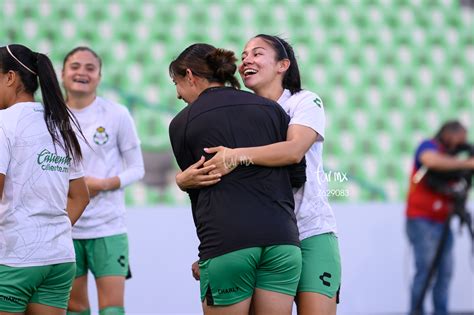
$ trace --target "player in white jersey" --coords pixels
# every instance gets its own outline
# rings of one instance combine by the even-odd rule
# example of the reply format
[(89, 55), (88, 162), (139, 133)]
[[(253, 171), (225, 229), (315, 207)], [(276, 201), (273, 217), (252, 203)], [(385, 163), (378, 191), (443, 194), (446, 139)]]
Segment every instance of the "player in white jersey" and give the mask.
[(81, 218), (73, 228), (73, 236), (76, 253), (77, 270), (68, 309), (70, 314), (90, 314), (87, 286), (87, 274), (90, 269), (95, 278), (98, 293), (100, 314), (124, 314), (124, 293), (125, 279), (129, 271), (128, 258), (128, 241), (125, 220), (125, 208), (124, 187), (142, 178), (144, 174), (143, 160), (139, 141), (133, 120), (126, 107), (100, 97), (96, 93), (101, 77), (101, 60), (95, 52), (87, 47), (77, 47), (67, 54), (64, 59), (62, 75), (63, 85), (66, 92), (66, 102), (77, 118), (91, 147), (83, 145), (85, 179), (92, 196), (91, 201)]
[[(65, 314), (75, 271), (75, 257), (71, 234), (71, 225), (77, 221), (89, 201), (89, 197), (80, 162), (82, 158), (81, 148), (71, 123), (80, 131), (77, 122), (66, 106), (51, 62), (46, 55), (34, 52), (22, 45), (9, 45), (0, 48), (0, 280), (0, 314), (46, 314), (59, 315)], [(43, 104), (34, 101), (34, 94), (41, 87)]]
[[(335, 314), (341, 279), (341, 267), (337, 236), (335, 217), (327, 199), (326, 181), (324, 177), (322, 154), (324, 137), (325, 121), (323, 102), (319, 96), (309, 91), (302, 90), (298, 66), (291, 46), (279, 37), (261, 34), (249, 40), (242, 54), (242, 63), (239, 70), (246, 87), (252, 90), (257, 94), (276, 101), (282, 106), (290, 117), (290, 121), (287, 136), (287, 141), (262, 147), (229, 149), (222, 147), (205, 149), (207, 153), (218, 153), (206, 163), (203, 159), (176, 177), (181, 187), (211, 185), (218, 181), (218, 177), (229, 173), (239, 160), (265, 166), (280, 166), (298, 163), (305, 155), (307, 166), (306, 173), (307, 181), (303, 187), (294, 190), (295, 210), (300, 236), (303, 259), (303, 268), (296, 299), (299, 314), (325, 314)], [(197, 271), (194, 264), (193, 270)]]

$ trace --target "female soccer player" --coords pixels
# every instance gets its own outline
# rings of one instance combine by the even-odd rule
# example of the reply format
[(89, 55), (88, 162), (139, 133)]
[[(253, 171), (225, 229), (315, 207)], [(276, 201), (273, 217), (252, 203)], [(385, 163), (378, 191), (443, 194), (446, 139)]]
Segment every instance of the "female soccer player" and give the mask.
[[(77, 221), (89, 201), (89, 197), (80, 162), (82, 157), (80, 145), (71, 124), (80, 132), (80, 128), (64, 102), (54, 69), (48, 57), (41, 53), (34, 52), (22, 45), (9, 45), (0, 48), (0, 280), (0, 314), (42, 314), (61, 315), (65, 314), (75, 271), (75, 259), (70, 226)], [(43, 104), (34, 101), (34, 94), (40, 86)]]
[(68, 309), (70, 314), (90, 314), (87, 287), (87, 274), (90, 269), (95, 278), (98, 292), (99, 311), (101, 315), (112, 314), (117, 315), (124, 314), (124, 292), (125, 278), (128, 272), (128, 242), (125, 223), (125, 214), (124, 187), (142, 178), (144, 174), (143, 160), (139, 141), (132, 118), (126, 107), (97, 96), (97, 89), (101, 76), (101, 61), (98, 55), (88, 47), (77, 47), (67, 54), (64, 59), (62, 75), (63, 85), (66, 91), (66, 102), (79, 121), (90, 146), (83, 145), (85, 179), (92, 197), (91, 202), (73, 229), (73, 234), (76, 257), (77, 269)]
[[(293, 210), (294, 204), (288, 171), (285, 167), (272, 168), (251, 165), (237, 168), (217, 185), (202, 189), (187, 189), (191, 199), (193, 215), (199, 240), (201, 298), (205, 314), (248, 314), (252, 301), (254, 314), (291, 314), (292, 304), (301, 269), (301, 255), (299, 247), (298, 234)], [(254, 94), (238, 90), (239, 85), (234, 75), (237, 68), (234, 53), (205, 44), (194, 44), (187, 48), (170, 65), (169, 70), (177, 91), (177, 97), (190, 104), (173, 119), (170, 125), (170, 139), (176, 159), (181, 169), (186, 169), (203, 154), (203, 148), (223, 143), (231, 147), (264, 145), (285, 140), (288, 117), (278, 104)]]
[(196, 165), (177, 177), (182, 188), (191, 184), (197, 187), (213, 184), (217, 176), (222, 176), (232, 170), (232, 162), (244, 157), (257, 165), (268, 166), (280, 166), (296, 163), (306, 156), (306, 171), (307, 181), (303, 187), (294, 189), (295, 210), (300, 236), (303, 261), (303, 268), (296, 298), (299, 315), (312, 314), (336, 314), (336, 307), (341, 280), (341, 266), (336, 229), (336, 220), (327, 199), (327, 189), (324, 174), (322, 157), (325, 123), (324, 107), (321, 98), (313, 92), (302, 90), (298, 66), (293, 49), (288, 43), (279, 37), (260, 34), (248, 41), (242, 53), (242, 62), (239, 71), (245, 85), (257, 94), (278, 102), (291, 118), (286, 141), (261, 147), (228, 149), (224, 147), (210, 148), (207, 153), (218, 153), (211, 160), (197, 164), (205, 166), (199, 170)]

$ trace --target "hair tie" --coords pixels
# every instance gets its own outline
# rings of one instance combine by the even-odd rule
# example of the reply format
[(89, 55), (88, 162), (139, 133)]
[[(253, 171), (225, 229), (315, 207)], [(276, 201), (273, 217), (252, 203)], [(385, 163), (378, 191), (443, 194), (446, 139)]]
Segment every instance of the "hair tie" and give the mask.
[[(14, 59), (22, 66), (30, 72), (35, 75), (37, 75), (37, 73), (32, 70), (24, 64), (17, 58), (14, 56), (9, 47), (9, 45), (7, 45), (6, 48), (11, 57)], [(38, 57), (38, 54), (37, 55)]]
[(282, 48), (284, 53), (285, 58), (288, 59), (289, 59), (289, 57), (285, 47), (282, 42), (277, 36), (273, 36), (273, 37), (279, 44)]

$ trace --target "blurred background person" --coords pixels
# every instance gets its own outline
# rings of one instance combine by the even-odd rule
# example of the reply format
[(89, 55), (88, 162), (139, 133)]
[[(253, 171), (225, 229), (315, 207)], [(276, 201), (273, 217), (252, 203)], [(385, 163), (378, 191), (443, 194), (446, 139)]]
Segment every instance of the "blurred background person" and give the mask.
[[(410, 181), (410, 188), (408, 194), (406, 211), (407, 221), (406, 229), (409, 240), (413, 248), (416, 270), (411, 288), (411, 314), (422, 314), (424, 309), (416, 310), (432, 263), (441, 240), (443, 229), (450, 212), (454, 211), (455, 202), (452, 196), (443, 193), (428, 183), (427, 171), (431, 170), (442, 172), (462, 170), (474, 170), (474, 157), (463, 159), (453, 156), (459, 147), (465, 145), (467, 141), (467, 130), (459, 121), (449, 121), (444, 124), (432, 139), (424, 140), (418, 147), (415, 154), (414, 165)], [(448, 315), (448, 296), (449, 286), (453, 271), (453, 235), (449, 229), (447, 237), (441, 250), (441, 257), (438, 264), (432, 294), (435, 315)], [(446, 186), (451, 183), (447, 182), (441, 184)]]

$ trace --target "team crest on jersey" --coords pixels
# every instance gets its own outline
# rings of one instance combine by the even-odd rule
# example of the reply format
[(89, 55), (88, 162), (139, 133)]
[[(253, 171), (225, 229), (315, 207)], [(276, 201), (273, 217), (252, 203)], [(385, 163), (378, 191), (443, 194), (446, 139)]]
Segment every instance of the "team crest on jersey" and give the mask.
[(103, 145), (108, 142), (109, 136), (105, 130), (105, 128), (101, 126), (97, 128), (95, 133), (93, 137), (94, 142), (98, 145)]

